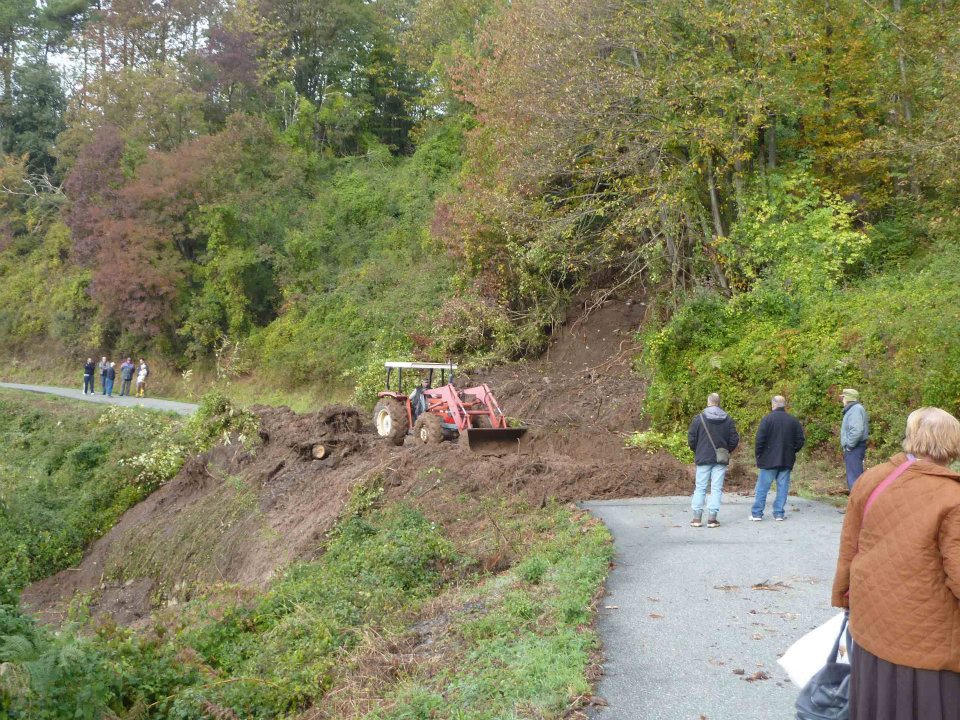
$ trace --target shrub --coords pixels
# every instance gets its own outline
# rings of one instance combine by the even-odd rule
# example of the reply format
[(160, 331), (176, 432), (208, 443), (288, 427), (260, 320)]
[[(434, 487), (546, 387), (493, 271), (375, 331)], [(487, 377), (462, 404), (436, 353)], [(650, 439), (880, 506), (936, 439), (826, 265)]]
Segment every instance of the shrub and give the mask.
[(187, 444), (192, 452), (203, 452), (219, 442), (229, 443), (236, 440), (250, 447), (259, 442), (259, 420), (255, 414), (248, 410), (236, 407), (227, 396), (218, 390), (211, 390), (201, 398), (198, 410), (190, 417), (184, 429)]
[(720, 393), (725, 408), (736, 418), (743, 437), (751, 438), (774, 393), (784, 395), (804, 425), (810, 446), (833, 442), (840, 423), (839, 389), (857, 386), (870, 413), (874, 444), (883, 452), (896, 450), (909, 409), (929, 403), (956, 412), (960, 389), (960, 317), (944, 310), (960, 304), (960, 284), (957, 270), (960, 253), (952, 242), (910, 262), (903, 270), (866, 279), (845, 288), (825, 288), (800, 297), (766, 283), (728, 301), (716, 295), (692, 298), (663, 328), (646, 331), (641, 363), (652, 378), (644, 406), (658, 432), (679, 432), (711, 391)]
[(638, 448), (650, 454), (663, 450), (668, 452), (681, 462), (691, 464), (694, 460), (694, 453), (688, 447), (686, 433), (663, 433), (653, 430), (632, 433), (627, 439), (626, 443), (627, 447)]

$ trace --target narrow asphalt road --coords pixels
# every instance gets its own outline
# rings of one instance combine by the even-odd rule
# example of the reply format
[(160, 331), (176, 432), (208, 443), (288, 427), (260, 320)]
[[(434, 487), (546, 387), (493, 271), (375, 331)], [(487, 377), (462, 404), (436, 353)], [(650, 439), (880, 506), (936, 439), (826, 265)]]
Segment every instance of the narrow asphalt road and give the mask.
[(583, 503), (615, 536), (616, 558), (599, 614), (599, 631), (604, 644), (604, 672), (597, 693), (610, 704), (592, 712), (596, 720), (788, 720), (795, 717), (794, 704), (797, 692), (776, 660), (797, 639), (838, 612), (830, 607), (830, 588), (835, 567), (842, 515), (828, 505), (790, 497), (786, 522), (774, 522), (769, 511), (761, 523), (749, 521), (751, 498), (725, 496), (720, 515), (721, 528), (689, 528), (689, 498), (651, 498)]
[(111, 397), (104, 396), (99, 391), (93, 394), (86, 395), (80, 390), (60, 387), (31, 385), (0, 382), (0, 387), (5, 388), (40, 393), (51, 394), (63, 397), (95, 403), (119, 405), (129, 407), (143, 407), (172, 412), (182, 415), (190, 415), (198, 409), (197, 405), (149, 397), (139, 398), (128, 396), (120, 396), (115, 394)]

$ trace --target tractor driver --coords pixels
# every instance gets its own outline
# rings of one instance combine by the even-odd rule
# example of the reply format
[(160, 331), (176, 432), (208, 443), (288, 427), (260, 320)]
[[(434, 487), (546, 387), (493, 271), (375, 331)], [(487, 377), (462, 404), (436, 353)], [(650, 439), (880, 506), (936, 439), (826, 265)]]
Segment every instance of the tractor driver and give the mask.
[(414, 421), (422, 413), (426, 411), (427, 407), (427, 399), (425, 392), (430, 389), (430, 384), (429, 379), (424, 378), (418, 386), (410, 393), (409, 397), (411, 405), (411, 410)]

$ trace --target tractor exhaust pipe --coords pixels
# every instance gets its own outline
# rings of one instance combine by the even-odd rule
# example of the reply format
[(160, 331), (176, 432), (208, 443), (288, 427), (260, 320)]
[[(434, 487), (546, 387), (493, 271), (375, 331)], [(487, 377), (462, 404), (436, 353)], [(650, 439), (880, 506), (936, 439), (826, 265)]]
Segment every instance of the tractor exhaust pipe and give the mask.
[(465, 439), (466, 447), (471, 451), (491, 455), (503, 455), (513, 452), (520, 452), (523, 445), (522, 439), (528, 428), (520, 428), (470, 428), (461, 432), (461, 436)]

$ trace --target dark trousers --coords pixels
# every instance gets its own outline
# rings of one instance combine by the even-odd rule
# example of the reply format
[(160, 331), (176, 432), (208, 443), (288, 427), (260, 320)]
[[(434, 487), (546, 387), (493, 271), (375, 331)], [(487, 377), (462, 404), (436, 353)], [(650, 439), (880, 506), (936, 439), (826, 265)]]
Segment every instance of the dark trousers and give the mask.
[(848, 488), (852, 488), (854, 483), (864, 471), (864, 461), (866, 449), (866, 443), (864, 442), (859, 444), (850, 450), (844, 450), (844, 460), (845, 464)]
[(83, 390), (84, 394), (90, 393), (94, 393), (94, 383), (93, 376), (88, 374), (84, 374), (83, 379)]
[(102, 394), (105, 395), (107, 394), (107, 379), (105, 374), (103, 374), (99, 377), (101, 377), (101, 386)]
[(131, 379), (122, 379), (120, 395), (123, 396), (129, 394), (130, 390)]

